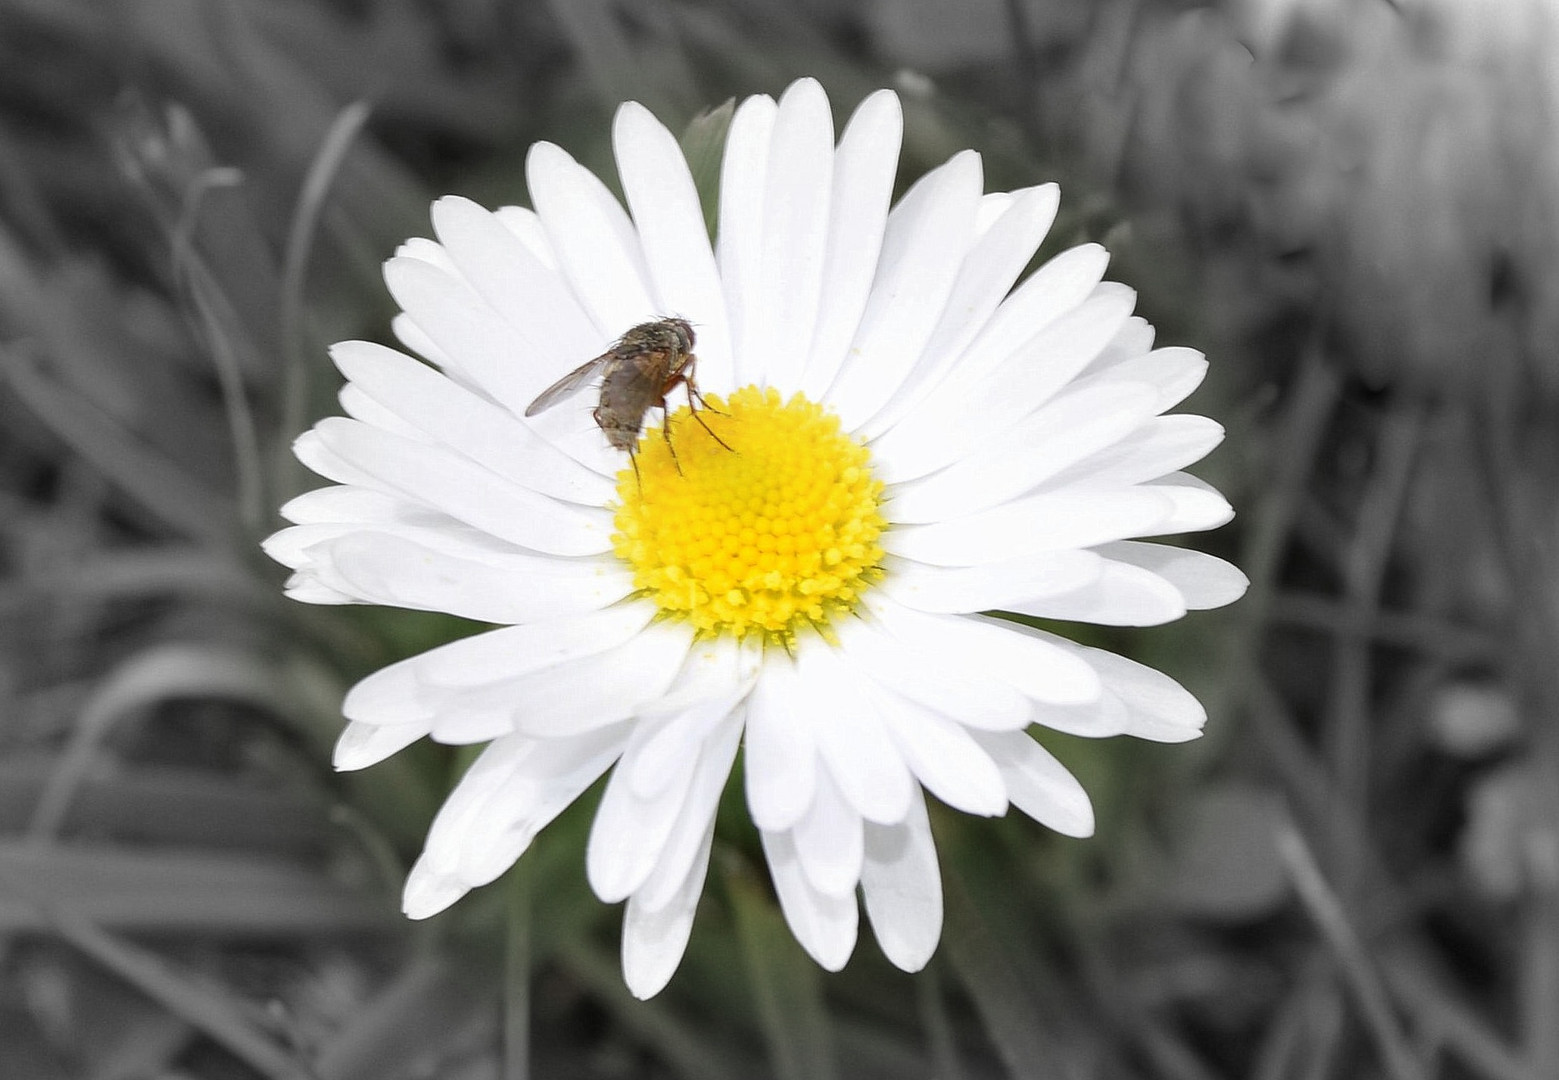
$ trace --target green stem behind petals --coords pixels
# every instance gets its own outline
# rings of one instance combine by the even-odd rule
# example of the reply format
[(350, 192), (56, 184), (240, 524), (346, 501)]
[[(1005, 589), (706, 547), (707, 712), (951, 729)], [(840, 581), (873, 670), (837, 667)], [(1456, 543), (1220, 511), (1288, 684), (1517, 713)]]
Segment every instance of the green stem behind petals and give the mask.
[(719, 185), (724, 148), (735, 105), (734, 97), (716, 108), (703, 111), (690, 122), (679, 141), (689, 166), (704, 214), (706, 227), (712, 240), (715, 234), (718, 209)]
[(503, 1016), (504, 1080), (530, 1080), (531, 971), (532, 967), (532, 895), (531, 878), (523, 858), (506, 874), (507, 903)]
[(749, 877), (733, 873), (727, 876), (727, 887), (738, 935), (775, 1075), (781, 1080), (833, 1080), (838, 1076), (834, 1042), (823, 997), (820, 969), (801, 950), (772, 899)]

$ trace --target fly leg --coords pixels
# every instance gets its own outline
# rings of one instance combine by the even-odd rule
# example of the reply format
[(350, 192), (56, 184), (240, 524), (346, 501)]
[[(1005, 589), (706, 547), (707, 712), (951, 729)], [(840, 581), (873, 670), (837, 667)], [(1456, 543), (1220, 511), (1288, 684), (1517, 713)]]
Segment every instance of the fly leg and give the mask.
[(698, 405), (719, 415), (728, 415), (708, 405), (690, 376), (683, 376), (682, 381), (687, 391), (689, 410), (692, 415), (715, 441), (724, 448), (734, 453), (734, 449), (716, 434), (702, 418), (699, 414), (700, 410), (694, 403), (696, 399)]
[(663, 401), (661, 406), (663, 415), (662, 431), (663, 437), (677, 472), (681, 476), (683, 472), (670, 435), (669, 413)]

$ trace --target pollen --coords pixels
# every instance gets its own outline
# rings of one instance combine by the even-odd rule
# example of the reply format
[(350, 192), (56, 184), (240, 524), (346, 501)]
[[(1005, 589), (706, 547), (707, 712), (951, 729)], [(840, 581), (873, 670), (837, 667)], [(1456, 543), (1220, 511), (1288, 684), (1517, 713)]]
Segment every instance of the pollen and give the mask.
[(841, 431), (838, 417), (798, 393), (785, 401), (777, 390), (748, 386), (723, 399), (713, 394), (695, 418), (686, 406), (669, 415), (670, 441), (658, 426), (641, 434), (634, 468), (619, 472), (613, 543), (616, 555), (632, 568), (639, 593), (655, 600), (664, 617), (685, 620), (704, 636), (761, 637), (767, 643), (789, 648), (801, 632), (814, 631), (833, 641), (832, 621), (851, 612), (865, 591), (882, 578), (882, 484), (872, 476), (868, 448)]

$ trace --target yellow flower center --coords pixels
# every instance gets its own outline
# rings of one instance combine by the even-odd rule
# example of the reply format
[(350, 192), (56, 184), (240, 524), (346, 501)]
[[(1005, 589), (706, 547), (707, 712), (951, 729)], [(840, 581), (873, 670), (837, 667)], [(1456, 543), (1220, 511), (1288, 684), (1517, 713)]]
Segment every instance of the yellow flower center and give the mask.
[(618, 473), (614, 552), (633, 568), (636, 587), (658, 604), (664, 616), (688, 620), (701, 634), (763, 635), (765, 641), (789, 648), (798, 633), (810, 626), (832, 641), (831, 619), (851, 611), (863, 592), (882, 576), (879, 537), (886, 525), (878, 507), (883, 485), (872, 477), (867, 447), (841, 431), (838, 417), (798, 394), (783, 402), (778, 390), (747, 386), (724, 400), (713, 394), (695, 418), (685, 405), (669, 417), (671, 446), (658, 426), (642, 432), (635, 465)]

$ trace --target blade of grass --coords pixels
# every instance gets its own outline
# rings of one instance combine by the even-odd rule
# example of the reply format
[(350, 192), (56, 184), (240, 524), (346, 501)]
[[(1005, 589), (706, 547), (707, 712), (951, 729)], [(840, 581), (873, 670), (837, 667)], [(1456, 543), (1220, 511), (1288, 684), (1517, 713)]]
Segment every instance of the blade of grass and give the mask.
[(285, 861), (197, 852), (144, 851), (104, 845), (59, 845), (30, 841), (0, 840), (0, 933), (20, 931), (46, 932), (57, 918), (73, 917), (111, 928), (244, 935), (339, 933), (395, 928), (401, 924), (390, 903)]
[(1537, 1080), (1542, 1075), (1535, 1066), (1522, 1062), (1514, 1051), (1447, 986), (1428, 958), (1408, 949), (1391, 951), (1382, 958), (1382, 970), (1390, 990), (1403, 1009), (1418, 1018), (1417, 1027), (1437, 1029), (1444, 1044), (1471, 1069), (1487, 1080)]
[(443, 945), (420, 950), (379, 993), (352, 1012), (343, 1025), (322, 1044), (312, 1063), (319, 1080), (373, 1080), (402, 1075), (432, 1075), (445, 1049), (458, 1040), (474, 1018), (487, 1012), (493, 989), (493, 964), (459, 949)]
[(1053, 1048), (1045, 1045), (1038, 1020), (1045, 1014), (1039, 1002), (1027, 991), (1009, 953), (993, 934), (958, 874), (948, 874), (945, 881), (946, 919), (944, 943), (948, 960), (979, 1016), (1009, 1075), (1016, 1080), (1049, 1080), (1059, 1074), (1050, 1067), (1057, 1064)]
[(126, 551), (94, 551), (91, 561), (64, 567), (50, 567), (0, 589), (0, 618), (10, 616), (30, 603), (47, 601), (164, 598), (174, 595), (207, 597), (232, 603), (255, 605), (274, 600), (274, 591), (263, 586), (227, 554), (176, 542), (149, 549)]
[(1332, 953), (1346, 983), (1362, 1011), (1365, 1027), (1374, 1041), (1386, 1071), (1395, 1080), (1422, 1080), (1425, 1074), (1412, 1053), (1391, 1007), (1380, 977), (1335, 892), (1326, 881), (1302, 835), (1287, 824), (1276, 831), (1276, 846), (1304, 905)]
[(146, 1015), (137, 1018), (110, 1049), (96, 1060), (82, 1080), (137, 1080), (152, 1076), (161, 1077), (166, 1075), (171, 1063), (189, 1042), (193, 1033), (190, 1025), (154, 1005), (148, 1005)]
[(91, 695), (73, 729), (71, 740), (37, 802), (27, 834), (34, 839), (55, 835), (77, 791), (87, 775), (102, 740), (120, 720), (152, 704), (173, 698), (215, 696), (246, 701), (282, 712), (284, 705), (276, 688), (280, 684), (268, 667), (251, 655), (233, 650), (182, 644), (147, 649), (122, 663)]
[(755, 1075), (750, 1062), (733, 1059), (728, 1053), (714, 1049), (708, 1036), (709, 1027), (696, 1029), (676, 1016), (659, 1001), (639, 1001), (627, 990), (615, 961), (579, 938), (572, 938), (557, 944), (555, 958), (573, 977), (583, 983), (614, 1019), (660, 1057), (674, 1073), (685, 1080), (728, 1080), (732, 1077)]
[(918, 1016), (926, 1037), (934, 1074), (940, 1080), (964, 1080), (965, 1073), (959, 1055), (942, 988), (942, 969), (944, 961), (935, 958), (914, 980)]
[[(306, 174), (290, 224), (284, 258), (280, 297), (280, 317), (284, 365), (282, 415), (276, 445), (284, 455), (306, 421), (307, 351), (304, 321), (304, 295), (307, 273), (322, 214), (348, 154), (370, 116), (371, 106), (360, 100), (344, 107), (332, 122)], [(289, 490), (278, 475), (276, 486), (278, 491)]]
[(696, 100), (685, 66), (657, 67), (655, 78), (642, 77), (645, 47), (661, 50), (665, 43), (653, 39), (632, 41), (611, 0), (548, 0), (548, 6), (562, 31), (573, 46), (601, 105), (611, 109), (626, 100), (639, 100), (664, 119), (679, 111), (685, 117), (690, 110), (686, 104)]
[(532, 885), (530, 869), (523, 859), (508, 871), (504, 885), (507, 900), (503, 1038), (504, 1080), (529, 1080), (531, 1075), (530, 1060), (531, 987), (532, 969)]
[[(1532, 446), (1552, 444), (1552, 426), (1541, 430), (1531, 419), (1531, 384), (1516, 365), (1494, 365), (1488, 378), (1480, 380), (1469, 427), (1483, 487), (1493, 511), (1491, 517), (1507, 582), (1553, 582), (1556, 568), (1550, 542), (1555, 482), (1549, 454), (1532, 454)], [(1559, 1075), (1559, 1027), (1551, 1019), (1559, 1013), (1559, 873), (1556, 869), (1554, 830), (1550, 826), (1532, 839), (1527, 856), (1528, 895), (1525, 899), (1519, 960), (1520, 1018), (1525, 1057), (1538, 1076)], [(1512, 606), (1514, 654), (1507, 667), (1523, 681), (1522, 697), (1530, 702), (1531, 766), (1540, 778), (1534, 788), (1541, 803), (1534, 810), (1537, 821), (1559, 821), (1559, 725), (1551, 721), (1559, 709), (1559, 669), (1552, 661), (1559, 652), (1559, 604), (1549, 595), (1519, 598)]]
[[(63, 827), (97, 837), (124, 838), (167, 844), (206, 844), (298, 854), (316, 850), (328, 833), (329, 807), (324, 797), (299, 785), (280, 788), (251, 783), (208, 769), (139, 765), (128, 767), (106, 762), (90, 766), (82, 776)], [(23, 829), (47, 783), (59, 770), (58, 756), (44, 753), (10, 754), (0, 759), (0, 834)]]
[(144, 445), (108, 415), (80, 397), (70, 393), (39, 372), (37, 361), (24, 353), (11, 349), (0, 364), (0, 368), (17, 398), (75, 452), (157, 518), (186, 536), (210, 546), (226, 546), (235, 506)]
[[(1343, 561), (1346, 618), (1334, 627), (1332, 672), (1326, 736), (1330, 769), (1343, 802), (1337, 811), (1362, 821), (1366, 818), (1372, 755), (1371, 700), (1374, 679), (1370, 632), (1378, 616), (1384, 579), (1416, 461), (1423, 428), (1422, 408), (1408, 406), (1388, 413), (1380, 430), (1379, 460), (1362, 495), (1360, 516)], [(1331, 866), (1347, 895), (1359, 887), (1360, 868), (1346, 861)]]
[(838, 1075), (834, 1038), (823, 997), (819, 969), (800, 948), (772, 899), (752, 879), (733, 872), (726, 876), (727, 893), (734, 913), (734, 922), (772, 1066), (779, 1080), (827, 1080)]
[(242, 174), (230, 167), (205, 169), (190, 183), (171, 236), (174, 271), (192, 311), (193, 328), (210, 350), (233, 446), (237, 501), (241, 521), (251, 532), (258, 533), (264, 519), (264, 494), (258, 435), (247, 397), (239, 351), (254, 352), (253, 343), (243, 340), (241, 323), (218, 282), (194, 247), (194, 234), (204, 193), (215, 187), (232, 187), (242, 183)]
[(172, 1013), (213, 1039), (270, 1080), (312, 1080), (307, 1070), (245, 1018), (243, 1007), (218, 985), (205, 979), (197, 983), (180, 977), (159, 956), (115, 938), (87, 920), (62, 914), (53, 920), (56, 931), (80, 951), (120, 976)]
[[(1373, 642), (1421, 652), (1430, 658), (1463, 665), (1495, 664), (1508, 654), (1508, 642), (1499, 635), (1420, 613), (1374, 610), (1365, 631)], [(1299, 591), (1284, 591), (1273, 594), (1270, 612), (1273, 623), (1302, 627), (1318, 631), (1332, 632), (1349, 617), (1343, 604), (1332, 597)]]
[(1232, 713), (1247, 699), (1282, 562), (1329, 424), (1341, 396), (1341, 379), (1331, 368), (1318, 342), (1307, 350), (1303, 363), (1287, 395), (1285, 411), (1277, 420), (1271, 454), (1276, 466), (1273, 475), (1264, 481), (1264, 494), (1236, 561), (1250, 579), (1249, 591), (1232, 610), (1226, 668), (1232, 676), (1212, 683), (1205, 700), (1209, 732), (1229, 729)]

